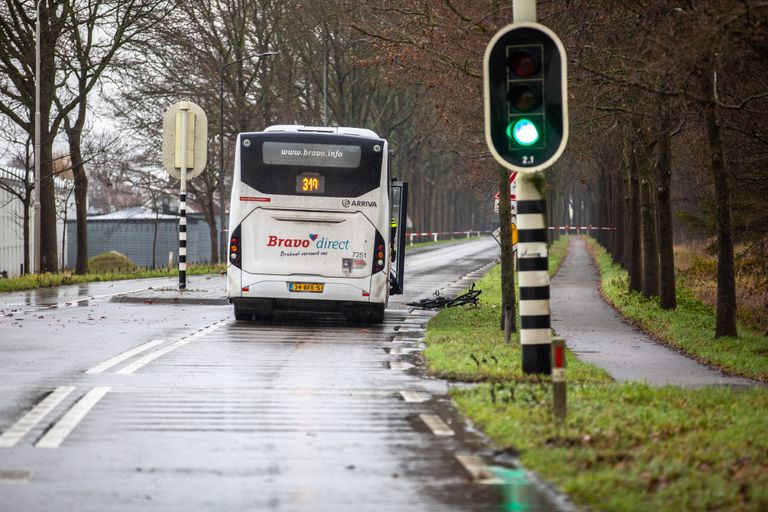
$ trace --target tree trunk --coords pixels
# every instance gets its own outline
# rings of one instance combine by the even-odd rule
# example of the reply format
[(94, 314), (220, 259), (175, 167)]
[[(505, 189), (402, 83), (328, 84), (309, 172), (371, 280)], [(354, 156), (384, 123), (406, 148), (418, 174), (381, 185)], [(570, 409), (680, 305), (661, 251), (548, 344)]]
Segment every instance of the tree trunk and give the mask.
[[(654, 296), (658, 296), (659, 282), (659, 270), (656, 219), (653, 201), (652, 184), (648, 176), (644, 176), (641, 180), (641, 212), (643, 260), (642, 291), (644, 297), (649, 298)], [(644, 175), (647, 171), (647, 162), (643, 159)]]
[(736, 315), (736, 296), (733, 237), (731, 221), (731, 194), (722, 141), (721, 124), (716, 102), (713, 74), (713, 67), (706, 66), (698, 72), (701, 87), (701, 91), (706, 101), (703, 106), (709, 149), (709, 157), (715, 188), (716, 214), (718, 241), (716, 327), (714, 337), (737, 336)]
[[(640, 186), (637, 166), (635, 157), (630, 153), (628, 156), (629, 164), (628, 168), (630, 173), (629, 180), (629, 250), (627, 254), (629, 266), (629, 289), (632, 291), (641, 291), (642, 285), (642, 261), (640, 203)], [(633, 141), (629, 141), (630, 147)]]
[(613, 261), (623, 266), (625, 265), (624, 241), (625, 237), (624, 199), (625, 195), (624, 184), (624, 180), (622, 176), (618, 176), (614, 174), (612, 178), (614, 190), (613, 207), (613, 217), (609, 227), (614, 228), (614, 240), (613, 245), (614, 249), (613, 256)]
[(76, 213), (76, 253), (75, 274), (87, 274), (88, 256), (87, 209), (87, 198), (88, 180), (85, 172), (82, 154), (82, 129), (85, 123), (86, 109), (86, 104), (83, 99), (78, 106), (78, 117), (73, 127), (70, 125), (68, 117), (64, 119), (64, 125), (70, 149), (70, 159), (74, 180), (74, 189)]
[(659, 253), (660, 305), (662, 309), (668, 310), (676, 308), (676, 294), (674, 244), (671, 193), (672, 158), (671, 153), (671, 122), (668, 102), (662, 99), (659, 106), (659, 118), (660, 122), (658, 154), (655, 168), (656, 190), (656, 201)]
[[(40, 258), (41, 272), (57, 273), (58, 269), (58, 257), (55, 189), (53, 179), (53, 164), (52, 149), (53, 137), (47, 133), (41, 136), (40, 172), (40, 210), (41, 216), (40, 233), (35, 235), (40, 237)], [(41, 131), (45, 131), (46, 124), (44, 120), (41, 124)]]
[[(219, 261), (219, 231), (217, 228), (217, 218), (214, 205), (213, 194), (209, 194), (203, 206), (204, 215), (204, 219), (209, 228), (210, 250), (210, 261), (213, 263)], [(228, 251), (224, 251), (225, 257), (222, 262), (226, 263), (228, 260)], [(225, 247), (229, 245), (228, 242)]]
[(504, 320), (505, 343), (509, 343), (509, 334), (516, 331), (515, 320), (515, 315), (514, 274), (514, 254), (512, 248), (511, 213), (509, 175), (507, 169), (499, 167), (499, 214), (501, 249), (502, 310), (502, 316)]

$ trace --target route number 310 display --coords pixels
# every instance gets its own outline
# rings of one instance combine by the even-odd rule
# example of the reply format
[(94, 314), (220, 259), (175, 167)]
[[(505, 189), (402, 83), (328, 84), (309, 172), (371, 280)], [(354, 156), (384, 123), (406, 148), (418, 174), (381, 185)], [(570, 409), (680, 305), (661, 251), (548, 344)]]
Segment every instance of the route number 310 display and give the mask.
[(297, 176), (296, 181), (296, 193), (315, 194), (323, 194), (325, 191), (325, 177), (317, 173), (304, 173)]

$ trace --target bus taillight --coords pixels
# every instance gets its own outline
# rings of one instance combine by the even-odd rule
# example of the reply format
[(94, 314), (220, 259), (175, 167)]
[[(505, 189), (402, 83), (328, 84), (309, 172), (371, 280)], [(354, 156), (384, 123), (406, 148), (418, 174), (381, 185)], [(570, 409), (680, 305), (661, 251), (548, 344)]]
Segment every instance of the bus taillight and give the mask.
[(229, 262), (239, 268), (240, 268), (242, 259), (241, 248), (240, 227), (238, 226), (235, 230), (229, 242)]
[(377, 229), (375, 237), (373, 256), (374, 255), (373, 269), (373, 273), (381, 272), (385, 267), (385, 261), (386, 263), (385, 254), (386, 246), (383, 238)]

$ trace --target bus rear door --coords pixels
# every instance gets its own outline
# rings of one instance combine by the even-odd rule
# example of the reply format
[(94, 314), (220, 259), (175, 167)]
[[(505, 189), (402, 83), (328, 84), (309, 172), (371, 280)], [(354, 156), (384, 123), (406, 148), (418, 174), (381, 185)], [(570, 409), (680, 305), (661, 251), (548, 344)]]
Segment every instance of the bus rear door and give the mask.
[(393, 253), (393, 264), (390, 293), (394, 295), (403, 293), (404, 285), (405, 243), (405, 234), (407, 223), (408, 183), (400, 181), (392, 181), (390, 188), (390, 198), (392, 225), (390, 242)]

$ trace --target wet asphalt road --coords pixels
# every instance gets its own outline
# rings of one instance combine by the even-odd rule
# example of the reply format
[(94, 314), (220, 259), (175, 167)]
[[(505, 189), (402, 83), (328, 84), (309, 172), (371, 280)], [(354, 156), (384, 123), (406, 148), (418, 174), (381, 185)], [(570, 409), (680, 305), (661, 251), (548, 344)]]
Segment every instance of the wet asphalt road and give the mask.
[[(363, 327), (334, 322), (301, 323), (290, 319), (266, 325), (234, 321), (231, 306), (114, 303), (113, 296), (149, 286), (174, 285), (171, 279), (102, 283), (0, 297), (0, 511), (212, 510), (327, 511), (447, 511), (504, 510), (500, 486), (481, 483), (488, 475), (472, 475), (474, 456), (490, 461), (493, 449), (456, 414), (447, 397), (447, 383), (424, 377), (417, 357), (429, 313), (414, 311), (404, 303), (447, 286), (447, 294), (460, 290), (469, 280), (461, 277), (473, 271), (478, 277), (499, 252), (493, 239), (436, 248), (407, 256), (407, 294), (390, 302), (384, 325)], [(513, 490), (529, 510), (554, 510), (534, 485), (524, 484)], [(192, 277), (188, 286), (212, 287), (220, 277)]]

